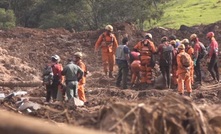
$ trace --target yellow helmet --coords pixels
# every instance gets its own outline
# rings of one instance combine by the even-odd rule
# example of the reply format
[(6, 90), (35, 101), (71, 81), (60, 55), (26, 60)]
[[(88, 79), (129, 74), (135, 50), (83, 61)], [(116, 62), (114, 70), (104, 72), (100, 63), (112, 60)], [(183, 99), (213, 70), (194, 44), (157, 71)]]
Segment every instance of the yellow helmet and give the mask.
[(189, 44), (189, 40), (185, 38), (186, 39), (184, 39), (180, 42), (183, 44)]
[(113, 26), (109, 25), (108, 25), (104, 28), (107, 30), (112, 32), (113, 30)]
[(83, 56), (81, 52), (77, 52), (73, 55), (80, 58), (82, 58), (82, 56)]
[(190, 36), (190, 40), (196, 39), (197, 37), (197, 35), (195, 34), (193, 34)]
[(185, 49), (185, 45), (184, 44), (180, 44), (178, 47), (178, 49)]
[(170, 43), (171, 45), (175, 45), (176, 43), (176, 41), (175, 40), (171, 40)]

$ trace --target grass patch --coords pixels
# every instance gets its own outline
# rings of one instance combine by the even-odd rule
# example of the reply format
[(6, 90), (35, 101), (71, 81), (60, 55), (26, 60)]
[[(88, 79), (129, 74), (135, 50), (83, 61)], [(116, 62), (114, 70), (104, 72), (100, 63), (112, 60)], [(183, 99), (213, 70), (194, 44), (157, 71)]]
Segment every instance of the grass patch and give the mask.
[(173, 0), (163, 5), (161, 5), (165, 7), (165, 12), (162, 18), (157, 22), (152, 22), (151, 26), (148, 22), (145, 22), (145, 28), (146, 30), (153, 27), (161, 26), (170, 28), (179, 29), (180, 25), (185, 25), (190, 26), (202, 24), (209, 24), (221, 20), (221, 0)]

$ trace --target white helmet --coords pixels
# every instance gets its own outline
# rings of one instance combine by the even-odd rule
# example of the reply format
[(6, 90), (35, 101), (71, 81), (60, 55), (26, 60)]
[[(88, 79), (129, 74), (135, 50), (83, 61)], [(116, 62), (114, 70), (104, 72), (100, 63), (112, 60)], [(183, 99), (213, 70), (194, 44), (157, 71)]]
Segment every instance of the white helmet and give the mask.
[(150, 37), (148, 38), (152, 39), (152, 34), (151, 33), (147, 33), (146, 32), (145, 37)]
[(108, 25), (104, 28), (107, 30), (111, 31), (112, 33), (113, 29), (113, 26), (109, 25)]
[(60, 62), (60, 57), (57, 55), (53, 55), (55, 56), (50, 57), (56, 60), (58, 62)]

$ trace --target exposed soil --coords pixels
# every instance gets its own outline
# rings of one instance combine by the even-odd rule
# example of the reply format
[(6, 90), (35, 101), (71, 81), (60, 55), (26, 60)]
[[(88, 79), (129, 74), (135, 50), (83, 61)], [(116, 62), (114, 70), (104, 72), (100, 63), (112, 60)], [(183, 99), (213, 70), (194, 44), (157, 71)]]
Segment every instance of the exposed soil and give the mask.
[[(151, 89), (142, 91), (133, 89), (121, 90), (115, 86), (115, 79), (103, 77), (100, 54), (94, 53), (94, 44), (102, 30), (96, 31), (88, 31), (77, 33), (71, 33), (63, 29), (50, 29), (46, 30), (32, 29), (18, 27), (7, 31), (0, 31), (0, 81), (41, 81), (41, 71), (45, 64), (52, 55), (57, 54), (61, 57), (62, 64), (66, 65), (66, 59), (70, 57), (75, 52), (82, 51), (84, 55), (84, 60), (90, 72), (87, 78), (86, 89), (86, 96), (88, 103), (82, 107), (71, 107), (66, 104), (54, 104), (44, 105), (45, 88), (43, 86), (32, 88), (14, 88), (0, 87), (0, 93), (8, 94), (14, 91), (23, 90), (29, 93), (24, 97), (43, 106), (38, 110), (34, 110), (30, 113), (24, 111), (22, 114), (44, 119), (55, 124), (66, 123), (78, 126), (120, 133), (164, 133), (168, 130), (171, 133), (180, 133), (184, 132), (189, 133), (195, 132), (199, 133), (210, 132), (219, 132), (220, 123), (214, 118), (220, 114), (218, 109), (214, 110), (216, 106), (220, 108), (221, 98), (220, 86), (212, 86), (212, 84), (205, 81), (201, 88), (196, 88), (193, 92), (192, 98), (181, 97), (177, 95), (176, 91), (164, 89), (163, 90)], [(210, 31), (214, 31), (217, 39), (221, 44), (221, 21), (210, 25), (203, 25), (191, 27), (182, 26), (179, 30), (160, 28), (151, 29), (149, 32), (153, 34), (154, 41), (157, 46), (160, 42), (160, 38), (164, 35), (168, 35), (175, 34), (179, 39), (188, 38), (193, 33), (197, 33), (200, 39), (205, 44), (209, 44), (205, 37), (206, 33)], [(131, 46), (135, 45), (135, 43), (143, 38), (144, 31), (138, 31), (132, 24), (124, 23), (114, 23), (115, 33), (119, 41), (127, 33), (129, 37)], [(16, 103), (22, 97), (14, 97), (10, 100), (2, 103), (1, 108), (10, 111), (17, 112), (18, 105)], [(140, 107), (115, 127), (110, 128), (120, 120), (132, 109), (140, 103), (144, 103), (145, 106)], [(205, 122), (202, 121), (202, 117), (198, 117), (199, 108), (203, 113), (203, 118), (205, 118)], [(192, 119), (197, 121), (190, 123), (190, 126), (185, 126), (184, 122), (191, 122)], [(186, 110), (183, 117), (180, 111), (184, 108)], [(208, 107), (213, 108), (214, 114), (209, 111)], [(209, 78), (209, 74), (204, 75), (205, 80)], [(147, 124), (150, 126), (141, 126), (141, 124)], [(174, 129), (178, 127), (183, 128), (179, 130)], [(174, 107), (174, 114), (171, 108)], [(154, 109), (158, 110), (154, 114)], [(166, 109), (170, 108), (168, 113)], [(161, 122), (165, 121), (166, 125)], [(199, 126), (203, 124), (207, 126)], [(161, 131), (156, 131), (160, 129)]]

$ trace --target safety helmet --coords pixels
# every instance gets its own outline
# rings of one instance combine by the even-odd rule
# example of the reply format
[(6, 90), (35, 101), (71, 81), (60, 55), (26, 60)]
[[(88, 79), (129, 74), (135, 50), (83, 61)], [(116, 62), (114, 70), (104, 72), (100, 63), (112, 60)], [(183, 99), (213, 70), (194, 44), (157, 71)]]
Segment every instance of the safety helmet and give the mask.
[(180, 44), (178, 47), (178, 49), (185, 49), (185, 45), (184, 44)]
[(147, 40), (148, 38), (152, 40), (152, 34), (151, 33), (147, 33), (146, 32), (145, 37)]
[(184, 39), (180, 42), (185, 45), (185, 44), (189, 44), (189, 40), (185, 38), (186, 39)]
[(191, 42), (192, 40), (197, 38), (197, 35), (196, 34), (192, 34), (190, 37)]
[(56, 61), (59, 62), (60, 62), (60, 57), (57, 55), (53, 55), (51, 58), (51, 59)]
[(104, 28), (107, 30), (112, 32), (113, 30), (113, 26), (109, 25), (108, 25)]
[(175, 45), (176, 43), (176, 41), (175, 40), (171, 40), (170, 43), (171, 45)]
[(209, 38), (211, 38), (215, 36), (214, 32), (208, 32), (206, 37)]
[(73, 55), (79, 58), (82, 58), (82, 53), (81, 52), (77, 52)]

